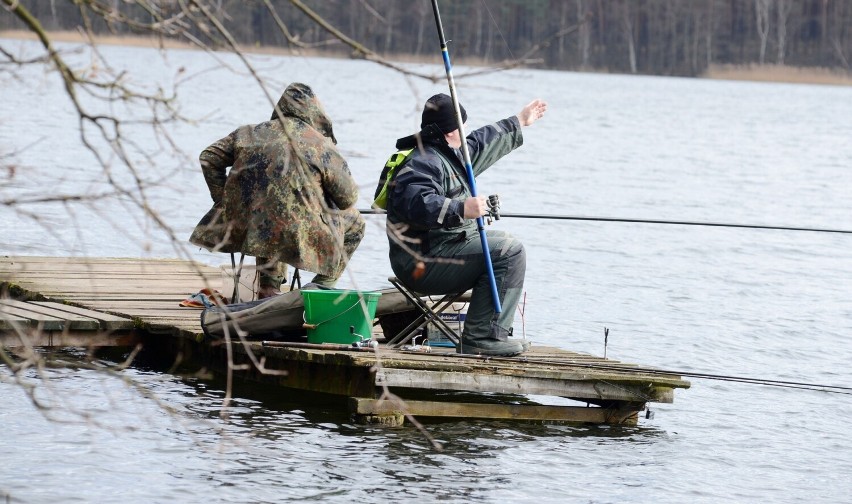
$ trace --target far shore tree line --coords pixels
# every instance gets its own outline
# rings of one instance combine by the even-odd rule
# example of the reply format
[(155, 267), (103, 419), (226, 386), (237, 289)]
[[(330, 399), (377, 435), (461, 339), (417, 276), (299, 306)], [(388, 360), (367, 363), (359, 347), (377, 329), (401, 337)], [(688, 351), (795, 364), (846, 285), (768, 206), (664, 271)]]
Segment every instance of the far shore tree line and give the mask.
[[(697, 76), (713, 65), (771, 64), (850, 71), (852, 52), (852, 0), (446, 0), (438, 2), (454, 60), (498, 64), (512, 63), (527, 56), (542, 68), (643, 74)], [(204, 8), (223, 23), (238, 43), (253, 46), (305, 49), (347, 55), (354, 51), (305, 12), (314, 13), (344, 35), (385, 58), (428, 57), (437, 53), (437, 43), (431, 1), (422, 0), (149, 0), (139, 3), (125, 0), (20, 0), (47, 30), (74, 30), (87, 25), (97, 34), (136, 35), (134, 19), (142, 26), (163, 18), (179, 26), (181, 17)], [(184, 41), (188, 33), (217, 42), (213, 25), (206, 32), (204, 24), (192, 24), (190, 30), (174, 30)], [(0, 29), (21, 29), (15, 16), (0, 12)], [(100, 16), (91, 16), (92, 10), (105, 12)]]

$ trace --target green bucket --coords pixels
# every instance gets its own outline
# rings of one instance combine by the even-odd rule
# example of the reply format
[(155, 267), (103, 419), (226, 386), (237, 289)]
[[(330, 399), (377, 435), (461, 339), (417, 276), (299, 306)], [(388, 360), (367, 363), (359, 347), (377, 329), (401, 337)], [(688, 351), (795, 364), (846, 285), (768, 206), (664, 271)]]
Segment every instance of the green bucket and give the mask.
[[(301, 293), (304, 301), (305, 317), (305, 323), (309, 326), (307, 330), (307, 339), (309, 343), (332, 343), (349, 344), (370, 339), (372, 334), (372, 323), (381, 292), (366, 292), (347, 290), (303, 290)], [(367, 309), (367, 317), (361, 302), (362, 297)]]

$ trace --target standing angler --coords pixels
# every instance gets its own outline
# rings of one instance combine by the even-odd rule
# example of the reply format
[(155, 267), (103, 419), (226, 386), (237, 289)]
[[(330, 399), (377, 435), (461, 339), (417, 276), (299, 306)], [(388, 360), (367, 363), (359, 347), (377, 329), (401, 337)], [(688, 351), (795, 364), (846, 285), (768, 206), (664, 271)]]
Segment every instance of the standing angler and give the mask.
[(293, 83), (288, 86), (279, 100), (270, 120), (259, 124), (242, 126), (205, 149), (200, 155), (201, 165), (214, 205), (192, 232), (190, 242), (213, 251), (239, 252), (256, 257), (260, 276), (258, 299), (280, 294), (281, 272), (286, 277), (287, 265), (317, 273), (311, 282), (326, 287), (333, 287), (364, 235), (365, 224), (355, 205), (358, 195), (357, 186), (344, 159), (337, 150), (331, 122), (311, 88), (305, 84)]
[[(458, 352), (488, 355), (515, 355), (527, 350), (520, 340), (510, 339), (515, 312), (522, 292), (526, 263), (523, 245), (506, 232), (489, 230), (486, 235), (502, 313), (495, 311), (485, 259), (475, 219), (488, 214), (486, 196), (472, 197), (461, 152), (462, 142), (451, 96), (438, 94), (427, 100), (422, 115), (421, 129), (418, 133), (398, 140), (396, 146), (400, 150), (414, 149), (409, 160), (396, 168), (387, 193), (387, 218), (391, 266), (398, 279), (410, 289), (423, 294), (442, 294), (462, 292), (473, 289)], [(522, 126), (529, 126), (542, 117), (548, 107), (544, 101), (537, 99), (525, 106), (519, 114), (478, 129), (467, 136), (466, 140), (475, 176), (523, 143)], [(466, 111), (460, 106), (462, 122), (466, 121)]]

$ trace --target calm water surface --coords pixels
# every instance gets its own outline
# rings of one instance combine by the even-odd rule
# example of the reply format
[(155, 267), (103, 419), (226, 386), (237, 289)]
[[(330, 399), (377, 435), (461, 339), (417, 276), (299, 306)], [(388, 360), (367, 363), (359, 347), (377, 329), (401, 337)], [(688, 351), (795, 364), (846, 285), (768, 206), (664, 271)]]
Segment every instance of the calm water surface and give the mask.
[[(82, 355), (67, 351), (57, 356), (67, 366), (21, 377), (47, 409), (41, 411), (5, 367), (0, 367), (0, 495), (12, 502), (272, 502), (291, 500), (378, 502), (403, 499), (496, 502), (842, 502), (852, 492), (852, 446), (845, 425), (852, 412), (850, 395), (694, 379), (692, 389), (676, 392), (674, 404), (651, 404), (655, 416), (634, 428), (544, 426), (494, 422), (452, 422), (426, 425), (439, 451), (417, 429), (356, 426), (334, 409), (307, 405), (299, 397), (255, 389), (238, 389), (234, 405), (222, 418), (223, 384), (138, 367), (122, 374), (139, 388), (85, 367)], [(733, 82), (520, 70), (457, 81), (471, 129), (514, 113), (535, 96), (550, 102), (548, 116), (525, 131), (525, 145), (479, 179), (480, 193), (500, 193), (504, 212), (686, 220), (852, 229), (852, 88)], [(515, 321), (533, 342), (602, 355), (604, 327), (610, 328), (608, 357), (676, 370), (852, 386), (852, 266), (849, 235), (637, 224), (503, 219), (494, 225), (520, 237), (528, 251), (525, 313)], [(178, 84), (181, 112), (194, 123), (166, 124), (167, 137), (153, 135), (150, 128), (127, 125), (123, 134), (141, 147), (134, 155), (149, 203), (183, 240), (210, 204), (197, 161), (199, 151), (239, 125), (268, 119), (272, 106), (258, 85), (227, 55), (217, 62), (204, 53), (103, 47), (111, 61), (125, 61), (131, 83), (151, 89)], [(339, 145), (363, 189), (359, 207), (367, 208), (379, 170), (397, 138), (417, 130), (422, 101), (447, 86), (408, 80), (367, 62), (258, 56), (252, 60), (269, 80), (273, 100), (291, 80), (311, 83), (334, 119)], [(102, 168), (80, 144), (77, 123), (53, 74), (26, 70), (15, 80), (0, 72), (0, 156), (18, 168), (0, 177), (1, 198), (98, 192), (108, 188)], [(189, 257), (217, 266), (228, 258), (174, 244), (126, 198), (69, 205), (26, 205), (19, 211), (0, 206), (4, 254), (142, 257)], [(390, 270), (381, 218), (369, 217), (368, 233), (341, 284), (369, 289), (385, 286)], [(131, 176), (113, 162), (110, 177), (132, 190)], [(0, 39), (4, 50), (28, 52), (33, 46)], [(129, 106), (122, 117), (145, 117), (139, 109)]]

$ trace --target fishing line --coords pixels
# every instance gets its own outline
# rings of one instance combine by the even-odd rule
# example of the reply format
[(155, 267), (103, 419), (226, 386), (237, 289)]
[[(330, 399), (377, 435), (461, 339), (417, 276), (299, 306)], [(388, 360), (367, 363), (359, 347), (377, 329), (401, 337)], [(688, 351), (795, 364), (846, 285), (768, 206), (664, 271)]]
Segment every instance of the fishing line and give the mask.
[(652, 219), (624, 218), (604, 217), (559, 215), (539, 214), (527, 214), (505, 213), (500, 212), (500, 217), (536, 219), (563, 220), (590, 221), (636, 223), (659, 224), (666, 224), (696, 226), (721, 227), (778, 230), (801, 231), (832, 233), (852, 234), (852, 230), (788, 226), (749, 224), (723, 223), (713, 222), (689, 221), (676, 221)]
[(517, 60), (512, 51), (510, 46), (505, 38), (496, 21), (492, 13), (485, 0), (481, 0), (481, 2), (484, 7), (490, 18), (492, 23), (496, 29), (498, 34), (503, 42), (509, 54), (511, 60), (517, 61)]
[[(524, 214), (499, 212), (500, 217), (531, 219), (558, 220), (613, 222), (695, 226), (756, 229), (798, 231), (843, 234), (852, 234), (852, 230), (795, 226), (765, 225), (691, 221), (682, 221), (651, 219), (581, 216), (542, 214)], [(381, 215), (387, 213), (382, 209), (360, 209), (359, 212), (366, 215), (373, 214)]]
[(469, 358), (485, 361), (515, 362), (540, 364), (560, 366), (566, 366), (613, 371), (621, 373), (638, 374), (666, 375), (674, 378), (685, 377), (700, 379), (746, 383), (786, 388), (810, 390), (847, 395), (852, 395), (852, 387), (824, 384), (780, 380), (729, 375), (649, 368), (638, 366), (625, 367), (616, 365), (584, 363), (559, 360), (538, 359), (525, 357), (510, 358), (506, 357), (485, 357), (474, 355), (460, 354), (456, 357)]

